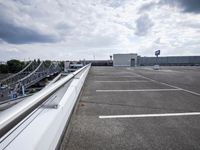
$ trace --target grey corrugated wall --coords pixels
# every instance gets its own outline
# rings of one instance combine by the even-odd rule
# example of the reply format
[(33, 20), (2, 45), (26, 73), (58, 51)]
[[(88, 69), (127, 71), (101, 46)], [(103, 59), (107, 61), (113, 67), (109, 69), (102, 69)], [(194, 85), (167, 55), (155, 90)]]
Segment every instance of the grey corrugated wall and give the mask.
[[(159, 65), (163, 65), (167, 66), (172, 65), (200, 65), (200, 56), (170, 56), (168, 57), (159, 57), (158, 60)], [(140, 66), (151, 66), (156, 64), (156, 57), (142, 57), (138, 56), (138, 60), (137, 65)]]

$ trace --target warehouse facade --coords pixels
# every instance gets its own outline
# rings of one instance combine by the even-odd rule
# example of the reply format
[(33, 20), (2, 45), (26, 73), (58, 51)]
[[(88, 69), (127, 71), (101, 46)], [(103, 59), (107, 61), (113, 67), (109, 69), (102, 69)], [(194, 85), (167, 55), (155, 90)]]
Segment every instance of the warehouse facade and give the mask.
[(158, 60), (157, 59), (156, 61), (156, 57), (143, 57), (139, 56), (135, 53), (128, 53), (124, 54), (114, 54), (113, 57), (113, 66), (118, 67), (127, 67), (144, 66), (152, 66), (157, 64), (157, 61), (158, 61), (158, 64), (162, 66), (200, 66), (200, 56), (174, 56), (158, 57)]
[(126, 54), (113, 54), (113, 66), (116, 67), (133, 67), (137, 66), (138, 62), (137, 61), (137, 54), (135, 53), (130, 53)]
[[(164, 57), (158, 57), (158, 64), (162, 66), (200, 66), (200, 56), (168, 56)], [(137, 59), (137, 66), (152, 66), (156, 64), (156, 57), (142, 57), (138, 56)]]

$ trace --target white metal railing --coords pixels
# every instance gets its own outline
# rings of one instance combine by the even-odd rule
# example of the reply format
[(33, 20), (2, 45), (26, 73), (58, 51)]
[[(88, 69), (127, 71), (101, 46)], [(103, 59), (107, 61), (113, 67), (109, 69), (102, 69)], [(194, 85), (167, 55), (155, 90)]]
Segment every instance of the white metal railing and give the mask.
[(85, 69), (90, 67), (90, 64), (89, 64), (76, 71), (61, 79), (55, 83), (51, 85), (47, 88), (45, 88), (37, 93), (12, 107), (0, 113), (0, 138), (16, 124), (16, 123), (21, 121), (25, 116), (25, 114), (30, 113), (30, 110), (32, 110), (36, 107), (37, 107), (55, 92), (61, 87), (73, 78), (77, 74)]
[[(14, 150), (18, 149), (23, 150), (53, 150), (57, 149), (62, 135), (66, 125), (69, 119), (79, 95), (90, 68), (90, 65), (82, 69), (75, 75), (73, 79), (68, 82), (59, 90), (57, 94), (51, 96), (45, 104), (41, 106), (33, 113), (20, 122), (20, 126), (11, 133), (9, 133), (9, 137), (0, 144), (0, 149), (9, 150)], [(46, 108), (44, 107), (55, 102), (59, 105), (55, 108), (48, 107)], [(55, 101), (50, 100), (58, 95), (59, 103), (55, 98)], [(63, 94), (59, 98), (58, 94), (61, 90)]]
[[(23, 78), (27, 73), (28, 75), (28, 72), (26, 73), (23, 72), (27, 71), (28, 68), (33, 66), (31, 66), (34, 62), (35, 61), (31, 61), (26, 67), (17, 73), (14, 74), (0, 81), (2, 85), (3, 83), (3, 85), (6, 84), (4, 85), (9, 84), (13, 84), (11, 83), (16, 82), (21, 78)], [(24, 75), (19, 75), (22, 74)]]

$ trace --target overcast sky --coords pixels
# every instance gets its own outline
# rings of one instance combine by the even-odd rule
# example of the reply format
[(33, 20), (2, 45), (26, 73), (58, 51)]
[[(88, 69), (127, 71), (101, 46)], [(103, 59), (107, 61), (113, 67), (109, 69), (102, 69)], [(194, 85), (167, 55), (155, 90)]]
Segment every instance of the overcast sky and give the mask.
[(109, 55), (116, 53), (137, 53), (142, 56), (153, 56), (155, 50), (160, 49), (162, 56), (183, 55), (200, 55), (200, 0), (113, 0), (0, 0), (0, 61), (14, 58), (24, 60), (36, 58), (59, 60), (68, 60), (91, 59), (109, 59)]

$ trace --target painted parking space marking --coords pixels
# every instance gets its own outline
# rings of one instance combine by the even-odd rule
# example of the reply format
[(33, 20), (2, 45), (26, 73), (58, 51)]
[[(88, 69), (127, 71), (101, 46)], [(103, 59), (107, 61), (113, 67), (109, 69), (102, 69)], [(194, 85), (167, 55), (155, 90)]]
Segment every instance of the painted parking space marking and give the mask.
[(96, 90), (96, 92), (155, 92), (170, 91), (182, 91), (182, 89), (137, 89), (133, 90), (129, 89), (131, 90)]
[(141, 77), (136, 75), (134, 76), (116, 76), (112, 75), (114, 76), (110, 75), (109, 76), (107, 75), (97, 75), (94, 77), (106, 77), (119, 78), (128, 78)]
[[(163, 84), (161, 85), (165, 85), (169, 87), (179, 89), (188, 93), (198, 96), (200, 96), (200, 93), (195, 92), (190, 90), (184, 89), (177, 86), (176, 86), (166, 83), (154, 80), (150, 78), (137, 74), (139, 76), (145, 79), (147, 79), (153, 82)], [(134, 74), (136, 74), (135, 72)]]
[(105, 119), (120, 118), (139, 118), (154, 117), (165, 117), (180, 116), (191, 116), (200, 115), (200, 112), (187, 112), (183, 113), (170, 113), (154, 114), (143, 114), (127, 115), (113, 115), (103, 116), (99, 116), (100, 119)]
[(122, 81), (116, 81), (112, 80), (108, 81), (97, 81), (97, 80), (94, 82), (98, 82), (102, 83), (100, 82), (105, 83), (103, 82), (108, 83), (112, 83), (117, 82), (115, 83), (120, 83), (133, 82), (151, 82), (147, 80), (136, 80)]

